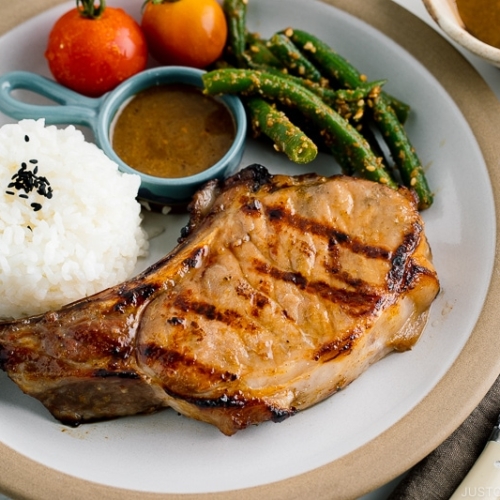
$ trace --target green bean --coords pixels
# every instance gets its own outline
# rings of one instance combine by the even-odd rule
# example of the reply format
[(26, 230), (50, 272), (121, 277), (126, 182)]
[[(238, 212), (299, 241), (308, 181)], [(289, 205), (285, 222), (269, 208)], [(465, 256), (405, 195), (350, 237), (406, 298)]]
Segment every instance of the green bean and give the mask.
[[(429, 208), (433, 201), (433, 196), (430, 190), (420, 161), (392, 104), (391, 97), (385, 93), (381, 93), (380, 97), (375, 99), (373, 109), (375, 123), (379, 126), (394, 161), (398, 168), (403, 182), (406, 186), (415, 190), (419, 197), (419, 209)], [(366, 76), (362, 74), (345, 59), (334, 51), (326, 44), (311, 34), (298, 30), (287, 29), (286, 33), (299, 48), (308, 52), (320, 70), (347, 87), (354, 88), (366, 80)]]
[(247, 43), (247, 47), (243, 54), (243, 63), (250, 68), (256, 69), (263, 66), (268, 67), (281, 68), (282, 66), (281, 62), (271, 51), (267, 46), (266, 41), (256, 38)]
[(333, 155), (344, 170), (348, 171), (352, 168), (360, 175), (367, 178), (387, 185), (397, 189), (397, 185), (384, 168), (381, 159), (375, 156), (366, 140), (357, 132), (355, 128), (312, 92), (284, 78), (274, 75), (251, 70), (233, 69), (223, 69), (209, 72), (202, 75), (205, 90), (206, 94), (215, 95), (229, 93), (235, 93), (243, 95), (255, 95), (276, 100), (288, 106), (294, 106), (317, 126), (325, 137)]
[[(367, 80), (366, 75), (361, 74), (353, 65), (324, 42), (313, 35), (301, 30), (288, 28), (284, 33), (299, 49), (308, 54), (311, 59), (324, 74), (328, 78), (332, 78), (342, 86), (350, 88), (354, 88), (358, 87)], [(383, 92), (384, 97), (389, 100), (393, 108), (397, 113), (401, 123), (405, 123), (409, 112), (409, 106), (401, 101)]]
[(279, 69), (275, 67), (265, 65), (253, 64), (251, 68), (278, 76), (286, 78), (298, 85), (302, 86), (309, 90), (319, 97), (328, 105), (332, 107), (335, 111), (348, 120), (355, 122), (359, 122), (364, 114), (364, 110), (368, 100), (372, 101), (381, 93), (381, 87), (386, 81), (382, 80), (361, 84), (363, 85), (355, 89), (332, 89), (307, 79), (288, 74), (286, 69)]
[[(276, 150), (285, 153), (290, 160), (300, 164), (310, 163), (317, 155), (318, 149), (315, 143), (281, 111), (278, 111), (275, 106), (258, 97), (253, 97), (244, 101), (245, 106), (249, 114), (253, 130), (256, 135), (261, 133), (270, 138), (273, 142)], [(225, 61), (220, 60), (215, 63), (212, 69), (223, 69), (234, 68)]]
[(318, 69), (303, 55), (289, 38), (282, 34), (276, 32), (267, 42), (267, 46), (270, 50), (281, 62), (283, 66), (289, 70), (289, 72), (303, 78), (316, 82), (320, 82), (322, 77)]
[(433, 196), (428, 185), (423, 168), (417, 155), (407, 136), (405, 131), (396, 114), (386, 99), (378, 99), (375, 103), (373, 109), (373, 117), (380, 130), (384, 137), (393, 158), (398, 165), (400, 174), (405, 185), (414, 189), (419, 198), (419, 209), (423, 210), (431, 206), (433, 200)]
[(285, 153), (290, 160), (296, 163), (304, 164), (314, 160), (318, 152), (317, 147), (306, 134), (290, 121), (284, 113), (260, 97), (251, 97), (246, 102), (251, 119), (252, 127), (255, 132), (261, 132), (270, 138), (273, 142), (276, 150)]
[(323, 100), (345, 118), (354, 122), (358, 122), (363, 118), (365, 109), (367, 104), (372, 105), (375, 100), (379, 97), (384, 81), (377, 81), (366, 83), (355, 89), (336, 89), (332, 94), (328, 93), (323, 97)]
[(401, 124), (405, 124), (408, 118), (410, 111), (410, 106), (406, 103), (395, 97), (395, 96), (383, 93), (384, 98), (391, 106), (396, 114), (397, 117)]
[(241, 63), (242, 55), (246, 46), (246, 13), (248, 0), (223, 0), (223, 10), (226, 18), (228, 29), (228, 38), (226, 46), (230, 57), (234, 59), (237, 63)]

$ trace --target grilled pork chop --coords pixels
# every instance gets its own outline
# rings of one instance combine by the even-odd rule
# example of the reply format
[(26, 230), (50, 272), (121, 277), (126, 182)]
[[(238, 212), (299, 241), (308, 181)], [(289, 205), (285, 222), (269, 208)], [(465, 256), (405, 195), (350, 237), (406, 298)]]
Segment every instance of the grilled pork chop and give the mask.
[(191, 217), (179, 240), (179, 245), (168, 255), (134, 279), (53, 312), (0, 325), (0, 366), (23, 391), (40, 400), (58, 420), (72, 425), (171, 407), (185, 415), (212, 424), (228, 436), (250, 425), (269, 420), (280, 421), (332, 395), (355, 379), (371, 364), (393, 350), (405, 351), (415, 344), (425, 324), (428, 310), (440, 288), (421, 219), (410, 191), (396, 191), (373, 182), (341, 176), (326, 178), (311, 174), (295, 177), (269, 174), (265, 168), (255, 164), (222, 183), (213, 181), (196, 194), (190, 207)]

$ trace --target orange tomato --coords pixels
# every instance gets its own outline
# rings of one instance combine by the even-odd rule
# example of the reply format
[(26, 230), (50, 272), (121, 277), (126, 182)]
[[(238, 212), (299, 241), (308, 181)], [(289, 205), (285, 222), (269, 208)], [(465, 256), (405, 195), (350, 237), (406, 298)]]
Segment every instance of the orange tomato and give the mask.
[(71, 10), (58, 19), (50, 32), (45, 56), (52, 74), (59, 83), (82, 94), (93, 97), (97, 97), (111, 90), (123, 81), (146, 67), (148, 54), (146, 41), (139, 24), (122, 9), (107, 7), (102, 10), (96, 18), (86, 17), (82, 14), (83, 9), (78, 7)]
[(160, 63), (166, 65), (182, 65), (200, 68), (204, 68), (216, 60), (221, 54), (225, 46), (227, 35), (227, 26), (225, 16), (222, 8), (216, 0), (147, 0), (143, 12), (141, 26), (146, 37), (150, 54)]

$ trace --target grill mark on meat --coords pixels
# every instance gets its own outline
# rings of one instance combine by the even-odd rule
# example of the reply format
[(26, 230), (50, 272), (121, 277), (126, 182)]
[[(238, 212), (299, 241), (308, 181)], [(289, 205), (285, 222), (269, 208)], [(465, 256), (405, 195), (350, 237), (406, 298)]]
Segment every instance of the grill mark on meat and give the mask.
[(324, 268), (327, 273), (336, 277), (340, 281), (348, 285), (353, 288), (360, 289), (365, 289), (370, 290), (370, 285), (360, 278), (356, 278), (351, 276), (348, 272), (342, 270), (341, 266), (336, 265), (330, 262), (323, 264)]
[[(380, 295), (370, 290), (368, 286), (360, 287), (356, 290), (352, 291), (333, 287), (322, 281), (310, 282), (301, 274), (276, 269), (265, 263), (255, 259), (253, 264), (256, 271), (277, 280), (293, 284), (301, 290), (312, 294), (316, 294), (333, 303), (341, 303), (346, 311), (352, 316), (364, 316), (368, 314), (373, 314), (374, 310), (382, 307), (382, 299)], [(192, 299), (190, 296), (180, 294), (173, 299), (173, 306), (186, 313), (192, 312), (209, 320), (223, 323), (229, 326), (237, 324), (244, 327), (248, 332), (255, 330), (256, 326), (246, 321), (244, 317), (236, 311), (228, 309), (221, 310), (211, 303)], [(254, 291), (255, 300), (255, 306), (252, 310), (252, 316), (258, 317), (262, 308), (270, 302), (268, 298)], [(184, 324), (184, 319), (177, 315), (166, 320), (174, 326)], [(249, 294), (248, 287), (241, 284), (237, 288), (238, 294), (248, 298)], [(287, 313), (283, 310), (284, 317), (290, 319)]]
[[(211, 303), (194, 300), (189, 296), (179, 294), (173, 301), (173, 307), (185, 313), (189, 313), (203, 317), (209, 321), (216, 321), (224, 324), (230, 328), (240, 328), (245, 330), (248, 334), (259, 330), (258, 326), (236, 311), (229, 309), (221, 310)], [(179, 326), (186, 327), (186, 319), (179, 315), (168, 318), (167, 322), (174, 327)], [(204, 334), (203, 329), (196, 323), (192, 322), (188, 326), (193, 337), (198, 336), (201, 340)], [(261, 309), (257, 307), (252, 307), (252, 317), (259, 317)], [(268, 304), (270, 300), (264, 301), (259, 300), (258, 303), (264, 305)], [(288, 320), (289, 318), (285, 315)]]
[[(214, 304), (198, 301), (194, 301), (182, 296), (177, 296), (174, 302), (176, 306), (184, 312), (192, 312), (209, 320), (222, 322), (229, 326), (234, 325), (234, 320), (239, 320), (241, 326), (247, 333), (258, 328), (253, 324), (248, 322), (236, 311), (229, 310), (219, 311)], [(343, 354), (347, 354), (353, 349), (354, 341), (361, 335), (358, 333), (351, 333), (341, 339), (337, 339), (322, 346), (312, 357), (316, 361), (320, 360), (324, 362), (332, 360)], [(189, 367), (195, 364), (194, 360), (188, 359), (179, 353), (172, 351), (166, 354), (169, 366), (181, 366), (185, 361)], [(366, 300), (360, 298), (361, 304), (353, 305), (352, 301), (346, 303), (352, 313), (354, 306), (359, 316), (373, 313), (373, 303), (367, 304)], [(185, 320), (175, 316), (166, 321), (174, 326), (180, 325), (185, 326)], [(248, 298), (250, 286), (240, 286), (239, 288), (244, 297)], [(150, 356), (149, 353), (157, 352), (159, 348), (150, 346), (150, 350), (144, 353), (147, 357), (155, 357), (159, 354)], [(332, 298), (331, 293), (325, 292), (323, 295), (333, 301), (338, 302), (338, 298)], [(258, 302), (261, 306), (269, 304), (269, 300), (265, 297)], [(259, 308), (254, 308), (253, 315), (259, 316)], [(291, 320), (288, 314), (283, 310), (284, 317)], [(316, 283), (314, 287), (325, 285)], [(275, 274), (271, 273), (273, 278), (278, 278)], [(228, 375), (221, 375), (223, 380)], [(294, 277), (290, 277), (293, 283), (295, 281)], [(194, 325), (193, 330), (199, 326)], [(310, 293), (317, 293), (316, 290)]]
[(242, 319), (242, 316), (236, 311), (227, 309), (222, 311), (220, 310), (213, 304), (206, 302), (194, 300), (184, 295), (178, 295), (174, 300), (174, 306), (184, 312), (192, 312), (209, 320), (222, 322), (224, 323), (231, 324)]
[(313, 360), (318, 361), (327, 362), (335, 359), (339, 356), (343, 354), (348, 354), (353, 350), (355, 341), (362, 335), (358, 332), (359, 333), (352, 333), (345, 337), (341, 339), (337, 339), (329, 343), (322, 345), (320, 349), (315, 353)]
[(378, 309), (381, 305), (381, 297), (378, 293), (368, 290), (367, 287), (354, 290), (347, 290), (333, 287), (323, 281), (309, 281), (301, 274), (297, 272), (282, 271), (264, 262), (254, 259), (253, 264), (255, 271), (270, 277), (273, 279), (293, 284), (302, 291), (318, 296), (333, 303), (340, 304), (351, 316), (362, 316), (373, 313), (374, 308)]
[(265, 212), (269, 222), (276, 226), (275, 231), (284, 231), (286, 226), (295, 229), (300, 232), (307, 233), (323, 238), (329, 242), (329, 247), (339, 244), (348, 247), (352, 252), (365, 255), (366, 257), (375, 259), (378, 258), (387, 260), (390, 259), (390, 253), (387, 249), (370, 245), (366, 245), (350, 235), (334, 228), (330, 226), (290, 212), (282, 207), (265, 206)]
[[(242, 282), (236, 286), (235, 293), (240, 297), (241, 297), (247, 301), (252, 305), (251, 314), (254, 317), (259, 317), (261, 310), (268, 305), (270, 305), (270, 299), (265, 295), (258, 290), (253, 288), (248, 283)], [(290, 319), (285, 310), (283, 313), (287, 319)]]
[[(215, 384), (222, 382), (230, 383), (238, 380), (238, 375), (227, 371), (220, 371), (211, 366), (207, 366), (192, 357), (172, 349), (166, 349), (154, 343), (149, 343), (139, 347), (139, 354), (144, 357), (148, 366), (156, 365), (161, 367), (162, 373), (174, 375), (179, 368), (186, 369), (186, 367), (195, 371), (204, 383)], [(165, 392), (167, 390), (164, 385)]]
[[(391, 269), (388, 274), (387, 287), (390, 292), (401, 292), (410, 288), (415, 281), (415, 277), (422, 273), (407, 264), (412, 261), (408, 257), (413, 253), (420, 240), (420, 235), (423, 229), (419, 223), (415, 222), (410, 233), (406, 234), (403, 242), (393, 254), (385, 248), (365, 244), (345, 233), (329, 226), (292, 213), (281, 207), (266, 206), (265, 211), (269, 222), (283, 226), (275, 230), (282, 231), (284, 226), (294, 228), (303, 233), (309, 233), (328, 240), (330, 252), (335, 253), (334, 250), (337, 245), (347, 246), (352, 252), (363, 255), (368, 258), (386, 260), (391, 262)], [(371, 296), (375, 300), (375, 295), (369, 291), (369, 285), (358, 279), (353, 279), (345, 272), (338, 274), (332, 266), (329, 271), (335, 273), (337, 278), (359, 290), (359, 296)], [(283, 280), (294, 283), (305, 290), (305, 278), (295, 273), (281, 276)], [(312, 287), (325, 290), (325, 283), (318, 287)], [(271, 272), (271, 276), (278, 277), (275, 273)], [(321, 296), (327, 298), (329, 294)]]

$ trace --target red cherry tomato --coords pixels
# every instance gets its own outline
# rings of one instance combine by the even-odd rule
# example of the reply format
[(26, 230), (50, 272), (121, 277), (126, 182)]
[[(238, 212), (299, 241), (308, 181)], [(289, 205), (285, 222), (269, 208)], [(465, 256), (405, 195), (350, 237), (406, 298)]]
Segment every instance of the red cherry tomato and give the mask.
[[(97, 97), (111, 90), (127, 78), (145, 69), (147, 61), (147, 44), (139, 24), (123, 10), (118, 8), (104, 7), (104, 0), (96, 7), (89, 1), (79, 0), (76, 7), (59, 18), (51, 30), (45, 55), (52, 75), (61, 84), (86, 96)], [(78, 6), (81, 2), (83, 7)]]
[(227, 25), (223, 9), (216, 0), (147, 0), (143, 12), (141, 26), (146, 37), (151, 55), (159, 62), (166, 65), (182, 65), (200, 68), (204, 68), (219, 58), (225, 46), (227, 35)]

